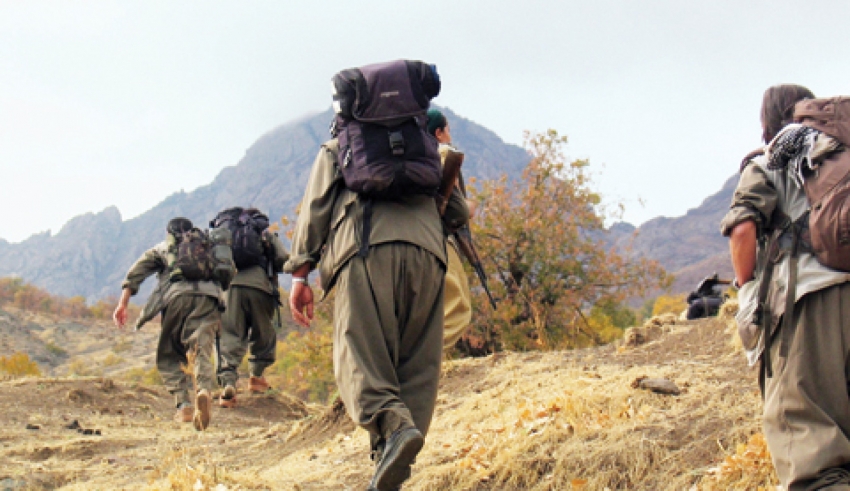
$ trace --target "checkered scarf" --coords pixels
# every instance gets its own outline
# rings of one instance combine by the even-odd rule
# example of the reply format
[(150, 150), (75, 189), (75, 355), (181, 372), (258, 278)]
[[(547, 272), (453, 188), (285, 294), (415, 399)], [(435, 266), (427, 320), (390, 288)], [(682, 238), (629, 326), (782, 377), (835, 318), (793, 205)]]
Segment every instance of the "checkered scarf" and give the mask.
[(788, 169), (797, 184), (802, 187), (806, 175), (814, 169), (811, 153), (820, 132), (813, 128), (798, 124), (789, 124), (769, 143), (767, 153), (768, 161), (767, 168), (773, 170)]

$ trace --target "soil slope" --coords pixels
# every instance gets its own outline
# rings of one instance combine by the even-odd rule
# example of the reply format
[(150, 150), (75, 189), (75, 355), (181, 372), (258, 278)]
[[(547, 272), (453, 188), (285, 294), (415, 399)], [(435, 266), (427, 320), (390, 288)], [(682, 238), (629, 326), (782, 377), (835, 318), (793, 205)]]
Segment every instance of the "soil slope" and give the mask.
[[(742, 464), (746, 442), (759, 432), (760, 401), (754, 371), (748, 369), (724, 322), (718, 318), (657, 328), (657, 338), (639, 346), (613, 345), (569, 352), (503, 353), (487, 358), (446, 361), (434, 422), (405, 490), (606, 489), (755, 489), (758, 484), (770, 485), (772, 476), (763, 451)], [(108, 375), (97, 377), (27, 378), (0, 382), (0, 463), (0, 489), (176, 489), (221, 491), (243, 489), (296, 490), (364, 490), (371, 475), (367, 434), (350, 423), (340, 404), (330, 407), (308, 405), (276, 391), (256, 396), (240, 394), (241, 406), (235, 409), (214, 408), (211, 428), (202, 434), (171, 420), (170, 398), (162, 387), (122, 382)], [(679, 395), (666, 395), (639, 388), (640, 379), (664, 378), (678, 386)]]

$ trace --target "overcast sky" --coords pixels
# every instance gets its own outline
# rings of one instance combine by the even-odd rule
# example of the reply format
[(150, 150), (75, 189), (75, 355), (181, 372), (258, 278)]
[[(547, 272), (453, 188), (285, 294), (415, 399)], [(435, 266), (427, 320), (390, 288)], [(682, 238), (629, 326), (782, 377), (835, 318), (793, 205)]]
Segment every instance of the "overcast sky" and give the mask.
[(507, 142), (521, 144), (524, 130), (541, 131), (552, 128), (569, 137), (569, 156), (589, 159), (604, 199), (626, 205), (625, 219), (637, 225), (655, 216), (678, 216), (698, 205), (733, 175), (742, 156), (759, 144), (759, 106), (764, 89), (776, 83), (799, 82), (821, 96), (850, 94), (850, 40), (847, 36), (850, 1), (634, 1), (369, 1), (257, 1), (20, 2), (0, 0), (0, 211), (0, 237), (15, 242), (47, 229), (55, 233), (73, 216), (117, 205), (125, 219), (139, 215), (175, 191), (189, 191), (210, 182), (223, 167), (236, 164), (255, 140), (275, 126), (330, 107), (330, 77), (340, 69), (399, 58), (420, 59), (437, 64), (444, 85), (436, 102), (492, 130)]

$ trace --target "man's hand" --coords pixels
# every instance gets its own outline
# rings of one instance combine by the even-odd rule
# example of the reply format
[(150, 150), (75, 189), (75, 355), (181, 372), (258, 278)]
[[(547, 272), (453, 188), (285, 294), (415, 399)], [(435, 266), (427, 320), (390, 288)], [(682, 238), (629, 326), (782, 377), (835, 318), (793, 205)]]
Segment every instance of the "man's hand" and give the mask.
[[(289, 303), (293, 318), (298, 324), (304, 327), (309, 327), (314, 315), (313, 293), (311, 287), (304, 281), (295, 280), (292, 284), (292, 288), (290, 294)], [(294, 279), (299, 277), (293, 277)]]
[(126, 288), (122, 290), (122, 295), (116, 308), (113, 314), (113, 320), (115, 324), (119, 329), (123, 329), (126, 324), (128, 316), (128, 310), (127, 308), (131, 294), (129, 289)]

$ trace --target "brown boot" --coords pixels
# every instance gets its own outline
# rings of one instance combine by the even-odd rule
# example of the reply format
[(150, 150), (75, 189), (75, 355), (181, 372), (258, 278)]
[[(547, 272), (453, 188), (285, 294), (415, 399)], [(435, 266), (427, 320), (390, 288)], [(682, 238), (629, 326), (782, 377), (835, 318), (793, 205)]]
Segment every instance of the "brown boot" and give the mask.
[(180, 423), (187, 423), (193, 421), (193, 410), (192, 406), (186, 405), (184, 407), (178, 408), (173, 418), (174, 421)]
[(211, 418), (212, 398), (210, 394), (206, 389), (203, 389), (197, 393), (195, 404), (195, 410), (192, 420), (195, 430), (202, 431), (208, 428)]
[(228, 383), (223, 390), (220, 396), (219, 403), (220, 407), (225, 408), (235, 408), (237, 404), (236, 393), (236, 388), (232, 385)]
[(256, 393), (263, 393), (267, 391), (271, 388), (265, 378), (261, 376), (257, 377), (251, 376), (249, 380), (249, 391)]

